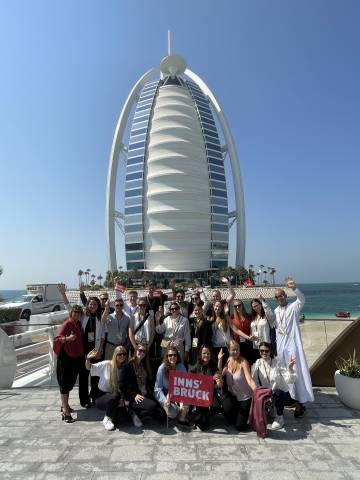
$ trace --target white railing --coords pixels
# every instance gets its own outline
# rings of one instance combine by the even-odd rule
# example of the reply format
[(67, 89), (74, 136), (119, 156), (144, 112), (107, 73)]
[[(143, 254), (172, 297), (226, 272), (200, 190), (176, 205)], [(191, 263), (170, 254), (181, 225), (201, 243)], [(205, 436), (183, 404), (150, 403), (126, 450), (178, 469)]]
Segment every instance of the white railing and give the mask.
[[(27, 386), (31, 386), (43, 384), (51, 384), (54, 376), (56, 363), (56, 358), (53, 352), (53, 338), (58, 326), (50, 326), (41, 328), (10, 336), (9, 338), (12, 342), (15, 350), (17, 368), (13, 387)], [(19, 361), (19, 357), (26, 355), (26, 354), (33, 355), (31, 358)], [(45, 352), (36, 352), (40, 349), (45, 350)], [(35, 342), (31, 340), (35, 337)], [(23, 345), (29, 341), (31, 343)], [(43, 339), (44, 335), (47, 338)]]

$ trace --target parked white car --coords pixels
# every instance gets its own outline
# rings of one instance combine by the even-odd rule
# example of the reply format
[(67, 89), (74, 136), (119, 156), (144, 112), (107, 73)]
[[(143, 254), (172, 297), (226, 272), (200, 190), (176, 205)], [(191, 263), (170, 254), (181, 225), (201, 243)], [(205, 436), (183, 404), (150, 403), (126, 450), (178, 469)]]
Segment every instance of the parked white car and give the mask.
[(64, 305), (56, 284), (33, 284), (31, 285), (27, 285), (27, 294), (23, 295), (17, 300), (0, 305), (0, 312), (2, 317), (6, 316), (6, 311), (15, 310), (19, 310), (19, 318), (29, 320), (32, 314), (38, 314), (50, 312), (55, 312), (64, 309)]

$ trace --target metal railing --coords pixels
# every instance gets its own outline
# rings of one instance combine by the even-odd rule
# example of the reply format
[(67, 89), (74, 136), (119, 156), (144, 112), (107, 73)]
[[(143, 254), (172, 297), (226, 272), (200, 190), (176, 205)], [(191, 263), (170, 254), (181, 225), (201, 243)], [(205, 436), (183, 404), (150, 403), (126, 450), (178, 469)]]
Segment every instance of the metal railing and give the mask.
[(54, 325), (25, 332), (20, 334), (12, 335), (9, 338), (13, 343), (15, 351), (17, 367), (13, 386), (27, 386), (39, 383), (50, 382), (54, 374), (56, 362), (56, 358), (53, 352), (53, 338), (58, 326)]

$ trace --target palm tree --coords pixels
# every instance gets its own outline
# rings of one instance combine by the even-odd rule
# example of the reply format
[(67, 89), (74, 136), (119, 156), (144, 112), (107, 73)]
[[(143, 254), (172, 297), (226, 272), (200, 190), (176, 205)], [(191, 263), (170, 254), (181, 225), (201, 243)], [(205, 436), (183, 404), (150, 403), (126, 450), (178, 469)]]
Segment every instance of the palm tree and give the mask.
[(267, 270), (264, 270), (263, 273), (264, 276), (263, 281), (264, 284), (267, 284), (268, 282), (266, 277), (268, 272)]
[(101, 283), (103, 278), (101, 274), (97, 276), (97, 280), (99, 281), (99, 286), (102, 287)]
[(77, 274), (79, 278), (79, 284), (82, 283), (82, 277), (84, 274), (83, 270), (79, 269), (78, 273)]
[(89, 267), (85, 272), (86, 279), (86, 283), (89, 284), (89, 278), (91, 270)]
[(249, 278), (253, 281), (254, 281), (254, 274), (255, 274), (254, 270), (254, 266), (253, 264), (249, 264), (248, 273)]
[(0, 277), (2, 275), (3, 271), (3, 269), (1, 265), (0, 267)]
[(261, 264), (260, 266), (259, 264), (260, 272), (260, 283), (262, 283), (262, 271), (264, 267), (265, 266)]
[(272, 283), (274, 287), (275, 285), (275, 276), (276, 270), (275, 268), (271, 268), (270, 274), (272, 278)]

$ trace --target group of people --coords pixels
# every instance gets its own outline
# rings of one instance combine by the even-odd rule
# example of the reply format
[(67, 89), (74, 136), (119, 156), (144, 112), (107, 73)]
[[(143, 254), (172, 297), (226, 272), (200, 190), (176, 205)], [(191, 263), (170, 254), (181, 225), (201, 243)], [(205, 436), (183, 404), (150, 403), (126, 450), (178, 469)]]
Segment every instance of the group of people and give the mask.
[[(136, 427), (141, 427), (148, 418), (177, 419), (179, 425), (192, 428), (196, 424), (202, 431), (209, 427), (213, 414), (222, 413), (228, 422), (240, 430), (247, 429), (252, 398), (259, 387), (271, 389), (274, 415), (272, 429), (281, 429), (284, 424), (283, 410), (286, 405), (294, 407), (294, 417), (301, 417), (305, 411), (304, 402), (313, 401), (312, 385), (302, 345), (299, 324), (300, 311), (305, 301), (303, 294), (297, 289), (294, 280), (289, 280), (287, 286), (295, 291), (297, 299), (289, 304), (284, 289), (277, 289), (275, 295), (278, 305), (274, 313), (261, 296), (251, 301), (251, 313), (247, 312), (242, 301), (235, 299), (235, 291), (229, 287), (229, 296), (222, 300), (220, 290), (213, 290), (208, 301), (202, 288), (194, 290), (188, 302), (185, 298), (185, 292), (172, 282), (172, 294), (168, 295), (156, 290), (153, 283), (149, 283), (147, 296), (139, 298), (136, 291), (130, 291), (126, 302), (119, 293), (112, 308), (107, 291), (99, 297), (86, 297), (82, 287), (80, 295), (83, 305), (70, 306), (64, 284), (58, 286), (69, 315), (54, 336), (54, 350), (57, 355), (57, 376), (60, 389), (62, 418), (67, 424), (74, 421), (69, 403), (69, 394), (79, 376), (79, 401), (84, 408), (96, 407), (106, 412), (103, 421), (106, 430), (113, 430), (119, 422), (129, 417)], [(192, 406), (174, 402), (169, 391), (170, 370), (211, 375), (214, 387), (212, 404), (208, 407)], [(91, 378), (89, 391), (89, 373)]]

